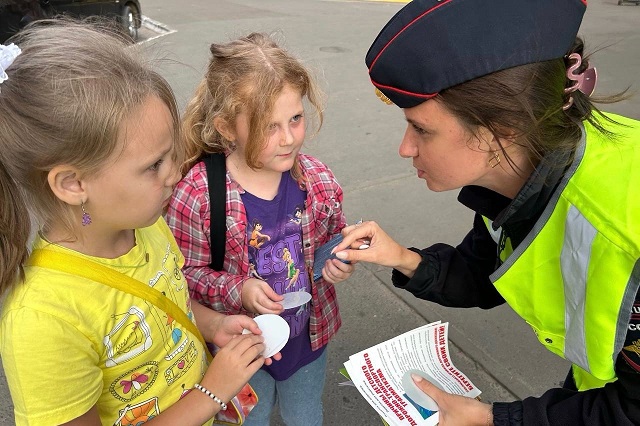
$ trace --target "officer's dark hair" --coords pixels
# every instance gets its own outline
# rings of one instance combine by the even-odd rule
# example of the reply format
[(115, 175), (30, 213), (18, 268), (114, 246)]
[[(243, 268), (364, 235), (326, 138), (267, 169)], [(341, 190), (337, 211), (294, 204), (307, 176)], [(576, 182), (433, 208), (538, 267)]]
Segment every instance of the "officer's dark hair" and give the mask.
[[(584, 42), (579, 36), (570, 50), (563, 58), (517, 66), (482, 76), (441, 91), (435, 99), (442, 103), (449, 111), (453, 113), (470, 132), (482, 126), (490, 130), (498, 141), (515, 137), (516, 143), (527, 148), (530, 153), (530, 160), (535, 163), (551, 151), (562, 150), (572, 151), (581, 138), (580, 122), (586, 120), (602, 133), (612, 136), (602, 124), (602, 120), (612, 121), (602, 114), (594, 103), (613, 103), (627, 98), (627, 90), (609, 97), (589, 97), (578, 90), (566, 95), (563, 90), (573, 83), (567, 77), (567, 67), (571, 65), (566, 58), (572, 53), (579, 53), (583, 58), (579, 72), (589, 67), (589, 56), (584, 56)], [(517, 173), (517, 167), (501, 144), (502, 154)], [(565, 111), (563, 107), (569, 100), (569, 96), (573, 97), (573, 104)]]

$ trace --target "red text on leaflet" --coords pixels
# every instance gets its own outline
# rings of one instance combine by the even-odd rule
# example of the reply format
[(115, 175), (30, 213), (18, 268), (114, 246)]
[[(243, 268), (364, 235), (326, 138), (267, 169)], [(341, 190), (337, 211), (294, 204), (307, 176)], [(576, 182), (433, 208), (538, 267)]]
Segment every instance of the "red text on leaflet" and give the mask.
[(437, 339), (440, 346), (438, 350), (440, 357), (440, 361), (446, 370), (450, 372), (463, 387), (468, 391), (470, 391), (474, 389), (473, 385), (456, 369), (453, 367), (448, 359), (447, 354), (445, 343), (446, 343), (444, 336), (444, 326), (440, 326), (437, 331)]
[(363, 372), (367, 381), (373, 390), (380, 398), (385, 405), (396, 415), (399, 420), (407, 420), (411, 426), (417, 426), (417, 424), (408, 413), (405, 407), (407, 404), (390, 385), (380, 369), (374, 370), (371, 360), (367, 352), (364, 355), (365, 363), (362, 367)]

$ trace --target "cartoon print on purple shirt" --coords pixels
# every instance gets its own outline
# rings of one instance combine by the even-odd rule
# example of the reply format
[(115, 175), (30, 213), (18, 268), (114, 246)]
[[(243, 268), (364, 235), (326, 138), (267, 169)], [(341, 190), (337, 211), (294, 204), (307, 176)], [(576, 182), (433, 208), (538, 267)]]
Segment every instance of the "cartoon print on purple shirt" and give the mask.
[(287, 279), (289, 279), (289, 282), (285, 288), (286, 291), (297, 281), (299, 274), (300, 270), (296, 268), (296, 266), (292, 258), (291, 253), (288, 248), (285, 247), (283, 250), (282, 259), (286, 262), (287, 266)]
[[(306, 274), (299, 273), (304, 267), (304, 259), (302, 251), (302, 234), (300, 229), (294, 229), (288, 225), (290, 219), (285, 216), (274, 227), (264, 226), (272, 237), (269, 241), (265, 241), (259, 248), (255, 247), (249, 250), (249, 262), (255, 266), (249, 271), (252, 276), (258, 276), (272, 287), (276, 293), (281, 294), (293, 291), (310, 291), (310, 283)], [(289, 324), (291, 337), (298, 336), (307, 325), (310, 314), (308, 303), (300, 307), (284, 311), (281, 315)], [(262, 223), (265, 221), (258, 218), (253, 222)]]
[(259, 249), (266, 241), (270, 241), (271, 239), (270, 235), (263, 234), (260, 232), (263, 228), (263, 225), (257, 219), (253, 219), (252, 226), (251, 237), (249, 241), (250, 246)]
[(252, 277), (262, 280), (264, 280), (265, 279), (261, 277), (256, 270), (255, 264), (253, 262), (249, 262), (249, 275)]
[[(241, 195), (247, 217), (246, 236), (248, 243), (249, 276), (262, 279), (278, 294), (301, 291), (311, 293), (311, 282), (307, 273), (303, 249), (304, 244), (302, 226), (306, 193), (289, 173), (284, 173), (276, 195), (273, 199), (265, 200), (246, 191)], [(309, 302), (301, 306), (288, 309), (280, 314), (290, 326), (290, 340), (308, 332), (311, 312)], [(295, 356), (306, 356), (294, 349)]]
[(300, 226), (302, 221), (302, 206), (297, 206), (295, 207), (294, 212), (293, 214), (289, 214), (288, 216), (289, 218), (288, 225), (292, 224), (295, 225)]

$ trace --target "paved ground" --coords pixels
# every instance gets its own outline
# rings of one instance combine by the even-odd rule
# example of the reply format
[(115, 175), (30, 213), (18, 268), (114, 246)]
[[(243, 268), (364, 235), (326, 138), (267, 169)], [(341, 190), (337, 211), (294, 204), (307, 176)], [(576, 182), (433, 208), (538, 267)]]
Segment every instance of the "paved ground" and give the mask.
[[(348, 219), (353, 222), (360, 218), (376, 220), (404, 245), (423, 247), (439, 241), (457, 243), (470, 227), (471, 213), (456, 203), (454, 193), (433, 194), (416, 178), (410, 162), (398, 158), (397, 149), (404, 130), (404, 121), (399, 109), (382, 104), (375, 96), (364, 66), (364, 56), (372, 40), (387, 20), (403, 6), (401, 2), (367, 1), (280, 0), (190, 1), (142, 0), (143, 13), (173, 32), (145, 43), (165, 59), (162, 71), (174, 88), (180, 104), (184, 105), (191, 95), (208, 59), (208, 44), (214, 41), (224, 41), (251, 31), (277, 31), (287, 47), (315, 69), (328, 95), (325, 125), (318, 136), (307, 143), (306, 151), (319, 157), (333, 169), (345, 190), (345, 209)], [(526, 325), (506, 306), (489, 311), (447, 309), (414, 298), (389, 286), (390, 270), (372, 265), (360, 265), (350, 280), (338, 286), (344, 325), (338, 336), (329, 347), (329, 365), (324, 397), (326, 425), (378, 425), (379, 421), (375, 413), (353, 388), (337, 386), (342, 380), (337, 371), (349, 355), (432, 320), (450, 321), (451, 358), (483, 392), (484, 400), (506, 401), (538, 394), (562, 381), (566, 373), (567, 363), (549, 354), (539, 345)], [(599, 50), (594, 58), (599, 74), (598, 94), (613, 93), (632, 85), (637, 91), (640, 72), (640, 8), (628, 3), (619, 7), (616, 0), (591, 0), (581, 31), (592, 50)], [(13, 425), (11, 403), (5, 384), (0, 380), (0, 425)], [(640, 97), (604, 109), (640, 118)], [(141, 34), (145, 40), (160, 34), (150, 30)], [(282, 424), (276, 417), (273, 424)]]

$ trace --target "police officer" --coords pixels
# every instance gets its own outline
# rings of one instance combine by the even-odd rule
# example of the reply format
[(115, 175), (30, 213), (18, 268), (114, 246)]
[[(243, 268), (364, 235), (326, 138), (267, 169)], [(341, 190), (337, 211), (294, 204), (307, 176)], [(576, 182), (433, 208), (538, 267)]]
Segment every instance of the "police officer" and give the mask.
[[(370, 78), (380, 98), (403, 109), (408, 125), (399, 149), (400, 156), (411, 159), (418, 175), (433, 192), (462, 188), (458, 200), (476, 212), (473, 228), (457, 247), (439, 243), (424, 249), (401, 247), (373, 221), (348, 227), (337, 254), (343, 260), (372, 262), (393, 268), (393, 284), (421, 298), (447, 306), (491, 308), (507, 302), (532, 328), (542, 345), (573, 364), (563, 387), (520, 401), (488, 404), (443, 392), (424, 380), (415, 383), (438, 403), (441, 425), (640, 425), (640, 332), (636, 330), (633, 309), (639, 307), (640, 257), (640, 122), (597, 110), (591, 97), (598, 77), (577, 35), (586, 7), (586, 0), (414, 0), (401, 9), (383, 28), (365, 56)], [(365, 240), (371, 245), (367, 250), (354, 250)]]

